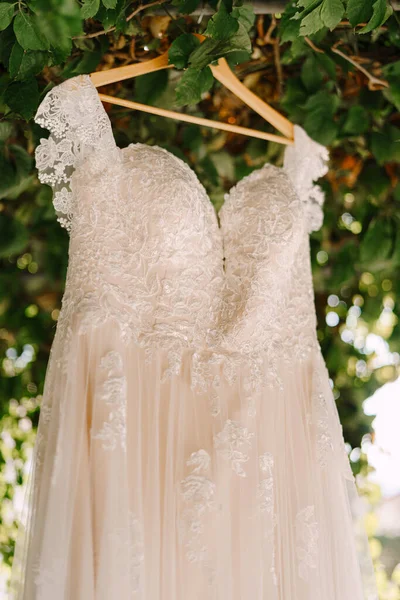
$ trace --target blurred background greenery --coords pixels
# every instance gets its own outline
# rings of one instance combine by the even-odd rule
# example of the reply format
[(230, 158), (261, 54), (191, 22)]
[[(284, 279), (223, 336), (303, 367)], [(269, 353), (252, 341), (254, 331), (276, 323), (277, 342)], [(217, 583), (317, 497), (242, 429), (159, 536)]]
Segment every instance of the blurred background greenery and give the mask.
[[(124, 0), (30, 0), (13, 3), (0, 1), (0, 171), (0, 428), (0, 499), (0, 596), (4, 598), (16, 533), (16, 520), (35, 436), (47, 361), (58, 318), (68, 259), (68, 236), (55, 220), (50, 188), (38, 183), (32, 154), (40, 138), (48, 135), (31, 120), (42, 97), (55, 84), (75, 75), (146, 60), (170, 48), (170, 59), (180, 70), (163, 71), (106, 87), (106, 93), (168, 108), (175, 107), (193, 114), (272, 131), (263, 121), (211, 78), (208, 65), (224, 55), (247, 87), (306, 129), (311, 137), (330, 147), (330, 171), (322, 182), (326, 194), (324, 226), (311, 240), (319, 339), (328, 367), (348, 449), (360, 491), (370, 508), (367, 522), (382, 600), (400, 600), (400, 531), (379, 525), (386, 504), (400, 524), (400, 465), (393, 467), (393, 486), (387, 498), (367, 459), (376, 443), (371, 417), (380, 407), (364, 410), (366, 398), (399, 375), (400, 329), (398, 318), (400, 287), (400, 60), (400, 13), (386, 0), (301, 0), (289, 3), (182, 0), (147, 2)], [(188, 162), (204, 184), (217, 210), (223, 201), (224, 193), (240, 178), (267, 162), (282, 163), (282, 146), (179, 123), (106, 105), (119, 147), (136, 141), (163, 146)], [(203, 33), (207, 40), (200, 46), (189, 33)]]

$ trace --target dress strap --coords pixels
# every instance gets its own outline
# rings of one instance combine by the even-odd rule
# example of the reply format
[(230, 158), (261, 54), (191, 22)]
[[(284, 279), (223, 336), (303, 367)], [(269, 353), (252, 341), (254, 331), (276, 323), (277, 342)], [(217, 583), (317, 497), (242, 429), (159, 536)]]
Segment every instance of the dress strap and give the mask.
[(305, 210), (305, 215), (308, 232), (317, 231), (322, 226), (323, 218), (323, 212), (322, 208), (324, 201), (325, 195), (320, 186), (313, 183), (327, 173), (329, 156), (328, 149), (310, 138), (303, 128), (295, 124), (294, 129), (294, 136), (295, 140), (294, 145), (289, 146), (285, 149), (284, 160), (284, 167), (302, 202)]
[(97, 169), (100, 173), (104, 162), (110, 159), (110, 151), (115, 151), (116, 147), (112, 132), (110, 121), (102, 105), (97, 92), (88, 75), (81, 75), (70, 79), (51, 89), (40, 104), (34, 119), (36, 123), (50, 132), (49, 138), (42, 138), (35, 152), (36, 164), (40, 181), (51, 186), (53, 190), (53, 204), (60, 224), (69, 231), (71, 230), (76, 195), (72, 175), (82, 164), (87, 157), (100, 150), (104, 160), (90, 161), (90, 170)]

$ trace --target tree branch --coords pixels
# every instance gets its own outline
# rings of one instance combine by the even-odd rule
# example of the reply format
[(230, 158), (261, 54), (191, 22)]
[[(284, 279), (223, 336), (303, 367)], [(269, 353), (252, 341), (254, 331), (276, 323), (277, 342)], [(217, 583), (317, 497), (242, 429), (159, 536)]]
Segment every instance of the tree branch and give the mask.
[[(165, 3), (168, 0), (156, 0), (145, 5), (141, 5), (134, 10), (130, 14), (126, 19), (126, 22), (128, 22), (132, 19), (139, 13), (144, 10), (151, 7)], [(96, 32), (73, 37), (72, 39), (82, 39), (82, 38), (86, 39), (93, 38), (110, 33), (117, 28), (113, 26), (108, 29)]]
[[(362, 66), (358, 62), (341, 51), (337, 47), (332, 47), (331, 51), (340, 56), (345, 60), (351, 63), (354, 67), (365, 75), (368, 79), (368, 86), (370, 90), (374, 90), (379, 89), (383, 87), (388, 88), (390, 84), (385, 80), (379, 79), (370, 73)], [(325, 52), (319, 48), (307, 37), (303, 38), (311, 48), (316, 52), (325, 54)]]
[(273, 32), (277, 26), (277, 22), (274, 14), (271, 19), (271, 22), (269, 27), (263, 38), (264, 43), (272, 45), (274, 58), (274, 61), (277, 74), (278, 90), (278, 96), (280, 97), (282, 93), (283, 81), (283, 73), (282, 66), (280, 58), (280, 52), (279, 37), (272, 37)]

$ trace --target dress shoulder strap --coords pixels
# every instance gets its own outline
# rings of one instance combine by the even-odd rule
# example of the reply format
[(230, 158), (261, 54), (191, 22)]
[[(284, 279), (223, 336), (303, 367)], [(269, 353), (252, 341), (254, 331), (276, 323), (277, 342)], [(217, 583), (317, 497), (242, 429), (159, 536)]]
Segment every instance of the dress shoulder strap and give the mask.
[[(72, 223), (76, 194), (74, 189), (73, 174), (91, 154), (100, 150), (105, 162), (110, 160), (109, 151), (115, 151), (116, 147), (112, 132), (110, 121), (102, 105), (97, 92), (88, 75), (81, 75), (70, 79), (51, 89), (41, 103), (34, 118), (35, 122), (50, 132), (49, 138), (42, 138), (35, 152), (36, 164), (40, 181), (51, 186), (53, 190), (53, 202), (60, 224), (70, 232)], [(103, 167), (101, 160), (89, 165), (100, 172)]]
[(294, 130), (295, 144), (285, 149), (284, 160), (284, 167), (303, 204), (308, 232), (317, 231), (322, 226), (323, 218), (323, 212), (322, 208), (325, 195), (320, 186), (314, 182), (327, 173), (329, 156), (328, 149), (310, 138), (303, 128), (295, 124)]

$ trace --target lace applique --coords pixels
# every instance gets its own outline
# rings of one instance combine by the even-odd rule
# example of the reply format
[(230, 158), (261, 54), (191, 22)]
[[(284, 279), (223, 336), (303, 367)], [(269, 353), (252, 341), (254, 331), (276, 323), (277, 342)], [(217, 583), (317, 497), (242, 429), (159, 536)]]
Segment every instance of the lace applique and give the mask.
[(249, 460), (249, 455), (242, 451), (240, 448), (245, 445), (251, 447), (252, 443), (251, 441), (255, 434), (248, 431), (248, 429), (241, 426), (238, 422), (228, 419), (226, 422), (222, 431), (214, 436), (214, 446), (219, 454), (226, 460), (231, 461), (232, 470), (240, 477), (246, 477), (246, 473), (244, 470), (242, 465)]
[(316, 353), (316, 358), (313, 377), (312, 408), (312, 414), (309, 415), (309, 424), (314, 423), (316, 427), (316, 450), (318, 462), (321, 468), (326, 468), (328, 465), (329, 456), (335, 456), (342, 466), (342, 472), (345, 478), (354, 481), (354, 477), (346, 450), (342, 427), (337, 410), (332, 391), (328, 386), (329, 374), (320, 349)]
[(259, 466), (260, 470), (264, 476), (260, 481), (258, 485), (258, 496), (260, 500), (259, 506), (261, 513), (265, 513), (266, 517), (265, 530), (265, 537), (268, 543), (268, 547), (271, 548), (271, 564), (270, 571), (273, 579), (274, 585), (278, 584), (276, 572), (275, 541), (275, 529), (277, 525), (277, 520), (274, 511), (274, 478), (273, 474), (274, 464), (274, 459), (272, 453), (266, 452), (259, 456)]
[(258, 495), (261, 501), (260, 504), (260, 510), (263, 512), (272, 513), (274, 505), (273, 478), (273, 470), (274, 462), (273, 455), (267, 452), (259, 456), (259, 465), (260, 469), (265, 475), (258, 485)]
[(101, 440), (102, 444), (104, 450), (114, 450), (119, 444), (124, 452), (126, 449), (126, 379), (122, 372), (122, 357), (117, 351), (110, 351), (102, 360), (100, 364), (100, 370), (107, 372), (107, 379), (102, 383), (99, 402), (109, 407), (109, 411), (108, 418), (97, 432), (91, 430), (91, 435), (92, 439)]
[(218, 375), (213, 376), (210, 381), (211, 382), (211, 386), (209, 398), (210, 398), (209, 402), (211, 415), (216, 418), (221, 412), (219, 391), (221, 384), (221, 377)]
[(205, 516), (216, 509), (214, 497), (216, 489), (215, 483), (207, 476), (210, 471), (211, 458), (207, 450), (201, 449), (192, 453), (186, 464), (193, 467), (191, 473), (181, 481), (181, 494), (186, 507), (182, 513), (180, 526), (186, 549), (186, 559), (192, 563), (200, 563), (207, 576), (210, 586), (214, 580), (214, 568), (210, 560), (208, 548), (203, 541), (203, 536), (205, 529)]
[(317, 544), (319, 536), (318, 524), (315, 520), (315, 507), (311, 505), (299, 511), (296, 517), (296, 550), (298, 562), (298, 571), (299, 577), (305, 581), (309, 581), (310, 571), (317, 568), (317, 564), (318, 548)]
[(33, 572), (35, 573), (34, 583), (36, 587), (37, 598), (57, 598), (60, 592), (63, 588), (62, 578), (65, 577), (65, 573), (67, 564), (67, 558), (54, 558), (49, 560), (47, 567), (43, 567), (37, 562), (33, 568)]
[[(282, 360), (290, 367), (297, 363), (308, 359), (317, 342), (315, 332), (316, 327), (309, 254), (309, 239), (300, 215), (302, 211), (300, 201), (284, 170), (267, 164), (237, 184), (229, 194), (220, 212), (221, 227), (224, 243), (225, 265), (225, 285), (223, 291), (223, 305), (219, 322), (219, 342), (222, 347), (237, 349), (242, 362), (246, 363), (249, 394), (265, 385), (284, 387), (278, 368)], [(251, 415), (253, 408), (250, 400), (249, 409)]]
[[(49, 91), (39, 107), (35, 116), (35, 122), (50, 131), (49, 139), (42, 138), (35, 152), (35, 157), (40, 181), (53, 187), (53, 202), (60, 224), (70, 232), (76, 196), (73, 192), (72, 177), (74, 171), (80, 167), (88, 156), (93, 155), (90, 166), (91, 173), (99, 172), (110, 160), (116, 149), (110, 122), (101, 104), (96, 90), (86, 74), (68, 80)], [(86, 170), (85, 177), (89, 176)]]
[(284, 168), (288, 174), (303, 204), (308, 231), (311, 232), (320, 229), (323, 221), (323, 213), (322, 208), (324, 201), (324, 194), (320, 186), (316, 185), (314, 182), (325, 175), (328, 171), (327, 163), (329, 159), (329, 154), (327, 148), (311, 139), (301, 127), (294, 125), (295, 144), (286, 147), (284, 157)]
[[(48, 93), (37, 111), (36, 121), (51, 131), (49, 139), (42, 141), (37, 151), (37, 163), (41, 180), (53, 186), (55, 204), (59, 217), (71, 232), (69, 265), (65, 292), (57, 328), (57, 337), (67, 361), (58, 363), (61, 371), (67, 373), (70, 366), (69, 345), (75, 334), (84, 334), (112, 320), (119, 327), (121, 343), (133, 343), (145, 350), (149, 362), (163, 349), (168, 358), (163, 381), (181, 373), (183, 354), (190, 353), (191, 388), (200, 393), (214, 393), (213, 414), (217, 414), (218, 376), (235, 385), (239, 373), (247, 396), (249, 416), (255, 416), (255, 396), (264, 386), (284, 388), (281, 363), (285, 361), (285, 369), (292, 369), (309, 358), (318, 347), (308, 239), (302, 208), (305, 201), (305, 184), (293, 185), (289, 175), (291, 160), (285, 169), (267, 165), (246, 177), (229, 192), (220, 213), (220, 227), (213, 207), (204, 188), (187, 164), (164, 149), (138, 143), (121, 150), (116, 147), (109, 120), (89, 76), (80, 76), (65, 82)], [(315, 142), (307, 141), (300, 129), (296, 129), (296, 157), (310, 152), (311, 169), (298, 163), (298, 169), (316, 173), (317, 164)]]
[(327, 457), (334, 449), (332, 437), (329, 425), (330, 425), (329, 414), (327, 406), (327, 402), (323, 390), (321, 374), (318, 367), (314, 370), (312, 404), (315, 417), (317, 432), (316, 443), (317, 459), (320, 467), (325, 468), (327, 465)]
[(115, 559), (118, 565), (118, 573), (119, 577), (125, 579), (131, 593), (135, 596), (143, 590), (143, 568), (145, 555), (144, 550), (144, 534), (142, 520), (131, 511), (129, 512), (129, 527), (121, 527), (110, 531), (109, 536), (110, 547), (114, 548), (115, 555)]

